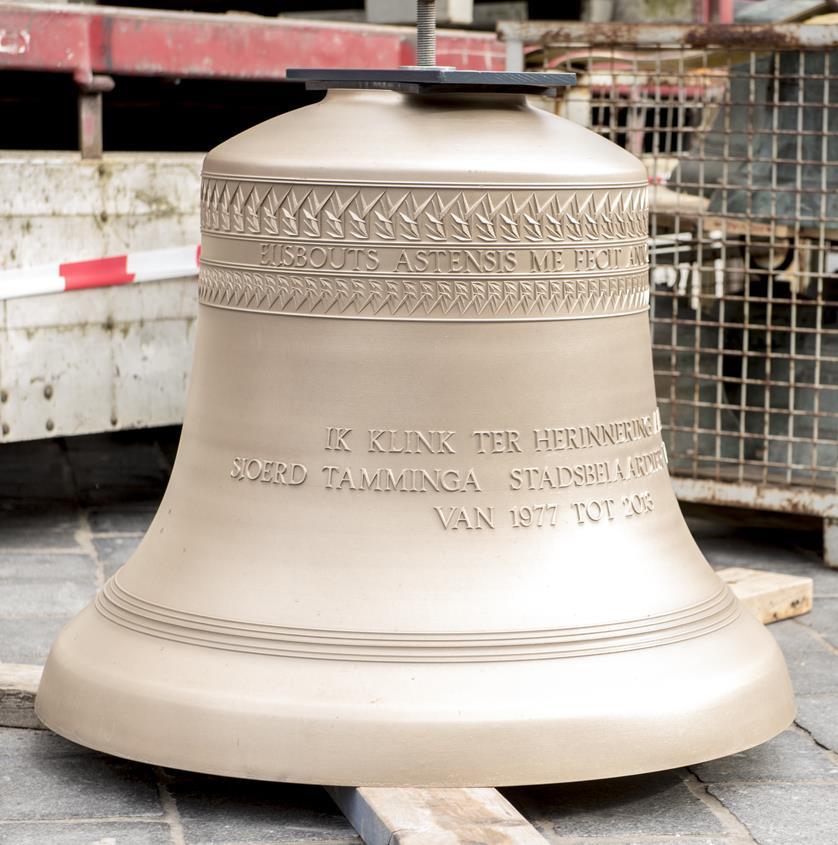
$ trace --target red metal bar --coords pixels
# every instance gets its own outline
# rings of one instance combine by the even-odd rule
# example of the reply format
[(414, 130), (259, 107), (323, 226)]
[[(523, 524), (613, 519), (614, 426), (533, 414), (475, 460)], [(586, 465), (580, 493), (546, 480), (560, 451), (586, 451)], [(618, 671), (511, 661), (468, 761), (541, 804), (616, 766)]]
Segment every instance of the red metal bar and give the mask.
[[(358, 67), (385, 68), (414, 63), (413, 28), (281, 18), (265, 18), (252, 15), (171, 12), (98, 6), (0, 4), (0, 69), (74, 72), (78, 78), (92, 74), (282, 80), (288, 67)], [(505, 50), (493, 34), (440, 29), (437, 38), (438, 63), (476, 70), (503, 70)]]

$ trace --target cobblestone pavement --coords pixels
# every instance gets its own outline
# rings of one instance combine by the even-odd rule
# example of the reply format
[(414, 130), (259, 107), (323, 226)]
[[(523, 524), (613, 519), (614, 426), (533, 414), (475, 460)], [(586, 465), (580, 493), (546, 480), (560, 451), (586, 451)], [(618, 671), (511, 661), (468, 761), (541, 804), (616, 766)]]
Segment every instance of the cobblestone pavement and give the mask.
[[(737, 565), (809, 575), (815, 579), (815, 608), (809, 615), (770, 626), (786, 655), (798, 695), (799, 713), (796, 725), (773, 741), (753, 750), (687, 769), (592, 783), (506, 789), (505, 794), (555, 845), (838, 845), (838, 574), (819, 562), (818, 532), (800, 531), (790, 519), (774, 517), (768, 524), (756, 524), (748, 513), (693, 511), (689, 522), (707, 556), (717, 566)], [(360, 842), (321, 788), (245, 781), (162, 770), (94, 753), (43, 731), (0, 729), (0, 844), (7, 845), (267, 845), (271, 843), (347, 844)], [(127, 559), (149, 524), (169, 473), (177, 435), (174, 429), (0, 446), (0, 662), (42, 663), (60, 626), (86, 604), (103, 581)]]

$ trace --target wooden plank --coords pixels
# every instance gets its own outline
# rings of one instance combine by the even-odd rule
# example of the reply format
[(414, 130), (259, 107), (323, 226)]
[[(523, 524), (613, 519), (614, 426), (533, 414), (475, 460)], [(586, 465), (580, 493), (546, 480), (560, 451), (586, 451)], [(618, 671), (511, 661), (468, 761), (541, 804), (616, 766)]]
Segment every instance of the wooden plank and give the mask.
[(494, 788), (433, 788), (327, 787), (328, 792), (367, 845), (475, 845), (480, 842), (495, 845), (545, 845), (546, 841), (514, 807)]
[(42, 666), (0, 663), (0, 727), (31, 728), (43, 728), (34, 711), (34, 701), (42, 673)]
[(804, 614), (811, 610), (813, 598), (813, 580), (807, 577), (735, 567), (717, 570), (718, 576), (727, 583), (740, 601), (764, 624)]

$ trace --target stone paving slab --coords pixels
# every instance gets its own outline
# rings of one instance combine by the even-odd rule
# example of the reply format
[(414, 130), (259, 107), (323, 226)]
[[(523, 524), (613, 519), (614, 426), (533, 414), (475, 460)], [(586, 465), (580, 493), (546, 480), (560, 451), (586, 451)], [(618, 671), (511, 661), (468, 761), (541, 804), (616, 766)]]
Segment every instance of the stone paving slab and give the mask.
[(722, 508), (710, 509), (703, 506), (684, 504), (683, 508), (688, 526), (702, 551), (715, 568), (737, 566), (791, 574), (813, 578), (815, 597), (838, 597), (838, 571), (824, 565), (821, 556), (822, 521), (807, 518), (800, 523), (806, 528), (800, 528), (794, 517), (786, 514), (754, 515), (752, 511)]
[(141, 541), (143, 535), (97, 537), (99, 536), (94, 535), (92, 541), (96, 555), (102, 567), (104, 579), (110, 578), (128, 559), (133, 553)]
[(795, 620), (786, 620), (772, 625), (771, 630), (783, 650), (795, 692), (799, 694), (826, 693), (838, 693), (838, 655), (808, 627)]
[(755, 541), (749, 541), (735, 535), (728, 537), (708, 540), (696, 538), (702, 551), (713, 566), (717, 568), (736, 566), (809, 577), (813, 579), (814, 594), (816, 598), (838, 597), (838, 570), (827, 568), (815, 553), (808, 550), (797, 550)]
[(816, 742), (825, 748), (838, 752), (838, 694), (804, 695), (797, 694), (797, 701), (798, 712), (796, 719), (797, 724), (811, 735)]
[(38, 554), (14, 554), (0, 555), (0, 616), (7, 618), (34, 616), (65, 616), (74, 614), (87, 604), (96, 588), (96, 569), (93, 560), (88, 555), (64, 554)]
[(808, 614), (799, 617), (799, 621), (817, 631), (829, 645), (838, 651), (838, 597), (821, 597)]
[(168, 771), (169, 778), (166, 785), (175, 802), (187, 845), (219, 845), (229, 843), (240, 845), (258, 845), (262, 843), (313, 843), (332, 842), (344, 845), (355, 845), (361, 841), (322, 787), (259, 782)]
[(691, 776), (682, 770), (647, 775), (590, 782), (506, 789), (501, 790), (514, 806), (550, 841), (560, 837), (593, 837), (605, 835), (616, 837), (682, 836), (702, 834), (713, 837), (725, 832), (721, 823), (708, 806), (698, 800), (686, 782)]
[(758, 747), (690, 768), (702, 782), (715, 784), (732, 781), (760, 781), (765, 780), (791, 782), (800, 780), (833, 779), (838, 785), (838, 762), (826, 752), (813, 746), (812, 739), (801, 730), (791, 729)]
[(52, 644), (62, 627), (69, 621), (70, 617), (47, 617), (41, 618), (17, 617), (15, 618), (0, 618), (0, 662), (24, 664), (44, 664)]
[(647, 837), (620, 838), (597, 836), (593, 838), (589, 837), (571, 837), (557, 836), (540, 831), (552, 845), (739, 845), (738, 841), (725, 837), (724, 838), (699, 836)]
[(831, 784), (725, 784), (710, 786), (710, 792), (741, 821), (758, 845), (834, 845), (838, 840), (838, 782)]
[(160, 499), (156, 497), (125, 504), (117, 502), (106, 505), (102, 504), (88, 511), (88, 523), (93, 534), (123, 533), (132, 534), (143, 534), (148, 528), (155, 514)]
[(106, 822), (78, 821), (74, 823), (54, 822), (15, 823), (0, 822), (0, 845), (172, 845), (170, 826), (162, 822), (135, 823), (122, 821)]
[(162, 818), (163, 811), (152, 770), (148, 767), (85, 749), (47, 731), (27, 730), (7, 728), (0, 731), (0, 819), (9, 820), (148, 816)]
[(11, 551), (29, 551), (40, 548), (54, 550), (81, 551), (76, 535), (80, 527), (80, 515), (78, 509), (63, 502), (59, 507), (52, 507), (47, 504), (33, 504), (28, 501), (15, 508), (10, 507), (10, 501), (0, 495), (0, 553)]

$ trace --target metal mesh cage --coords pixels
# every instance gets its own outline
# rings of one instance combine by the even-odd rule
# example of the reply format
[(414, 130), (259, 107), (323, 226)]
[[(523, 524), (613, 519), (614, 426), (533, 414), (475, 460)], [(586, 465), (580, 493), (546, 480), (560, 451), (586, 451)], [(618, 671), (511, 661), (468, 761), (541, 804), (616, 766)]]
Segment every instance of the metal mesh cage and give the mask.
[(806, 499), (806, 492), (828, 494), (808, 510), (828, 517), (834, 507), (838, 456), (838, 26), (717, 27), (569, 24), (517, 36), (538, 47), (529, 50), (528, 66), (577, 73), (580, 83), (557, 100), (537, 103), (589, 127), (642, 158), (649, 171), (653, 349), (657, 388), (673, 476), (787, 490), (785, 510)]

